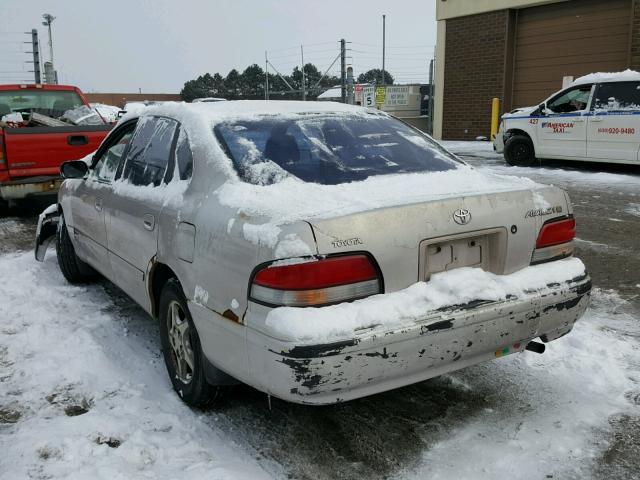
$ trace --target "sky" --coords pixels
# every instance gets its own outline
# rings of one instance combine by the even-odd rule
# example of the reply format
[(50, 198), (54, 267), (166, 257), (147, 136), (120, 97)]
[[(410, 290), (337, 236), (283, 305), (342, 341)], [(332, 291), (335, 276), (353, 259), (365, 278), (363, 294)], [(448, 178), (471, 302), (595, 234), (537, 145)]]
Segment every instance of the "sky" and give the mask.
[[(0, 83), (13, 83), (34, 78), (28, 65), (30, 45), (21, 43), (31, 38), (23, 33), (37, 27), (45, 60), (49, 59), (47, 29), (42, 24), (42, 13), (49, 13), (56, 17), (53, 23), (54, 59), (60, 82), (76, 85), (88, 92), (125, 92), (178, 93), (185, 82), (207, 72), (226, 75), (233, 67), (241, 71), (254, 62), (264, 68), (266, 49), (272, 64), (284, 75), (300, 62), (300, 45), (304, 46), (305, 63), (312, 62), (321, 70), (327, 69), (339, 52), (339, 39), (346, 39), (355, 75), (372, 68), (380, 68), (382, 61), (382, 15), (386, 13), (386, 69), (396, 77), (396, 82), (425, 82), (428, 78), (428, 62), (433, 57), (436, 33), (435, 0), (356, 1), (336, 0), (309, 1), (305, 0), (221, 0), (215, 1), (193, 0), (111, 0), (107, 2), (94, 0), (0, 0)], [(339, 59), (331, 69), (330, 73), (339, 74)]]

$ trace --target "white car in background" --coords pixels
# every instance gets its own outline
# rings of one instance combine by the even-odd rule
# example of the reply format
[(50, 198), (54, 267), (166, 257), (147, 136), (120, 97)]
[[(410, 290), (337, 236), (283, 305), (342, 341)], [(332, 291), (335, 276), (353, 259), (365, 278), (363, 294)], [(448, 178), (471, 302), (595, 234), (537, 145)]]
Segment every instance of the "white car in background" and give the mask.
[(640, 144), (640, 72), (627, 70), (619, 73), (595, 73), (578, 78), (568, 87), (552, 95), (538, 106), (520, 108), (502, 116), (502, 122), (494, 141), (494, 149), (499, 153), (503, 153), (506, 160), (510, 165), (529, 166), (542, 159), (553, 159), (638, 164)]

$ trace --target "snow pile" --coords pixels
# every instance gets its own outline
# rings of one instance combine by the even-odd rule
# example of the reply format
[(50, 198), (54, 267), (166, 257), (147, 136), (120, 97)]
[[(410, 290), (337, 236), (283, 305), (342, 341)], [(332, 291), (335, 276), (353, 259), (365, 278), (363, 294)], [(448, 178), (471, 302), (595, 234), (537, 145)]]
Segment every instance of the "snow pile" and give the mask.
[(160, 344), (155, 321), (128, 307), (129, 301), (122, 298), (120, 308), (106, 295), (102, 286), (77, 287), (65, 283), (52, 254), (43, 265), (34, 261), (32, 252), (4, 255), (0, 260), (0, 270), (11, 282), (5, 282), (0, 310), (0, 428), (0, 477), (9, 479), (37, 478), (93, 479), (174, 478), (189, 479), (218, 478), (251, 479), (268, 477), (251, 456), (247, 455), (225, 434), (207, 425), (200, 414), (184, 405), (172, 390), (160, 352)]
[(585, 266), (577, 257), (528, 267), (509, 275), (498, 275), (475, 268), (461, 268), (433, 275), (428, 282), (419, 282), (401, 291), (369, 297), (358, 301), (317, 308), (279, 307), (269, 312), (265, 323), (285, 338), (293, 338), (297, 340), (322, 343), (354, 337), (354, 330), (375, 327), (388, 329), (407, 325), (419, 320), (428, 313), (443, 307), (462, 304), (477, 300), (502, 301), (513, 295), (521, 299), (531, 295), (528, 291), (536, 290), (542, 292), (549, 291), (548, 283), (561, 283), (584, 274)]
[[(485, 407), (472, 414), (463, 415), (463, 420), (455, 427), (449, 415), (438, 426), (439, 438), (434, 441), (432, 427), (424, 441), (431, 445), (423, 454), (419, 467), (396, 476), (408, 480), (428, 478), (433, 480), (518, 478), (534, 480), (548, 478), (573, 479), (604, 478), (593, 474), (607, 445), (606, 438), (610, 436), (612, 416), (628, 413), (636, 417), (640, 408), (633, 404), (632, 396), (638, 391), (638, 319), (619, 310), (626, 303), (615, 292), (594, 290), (590, 308), (568, 336), (548, 344), (545, 355), (524, 354), (508, 356), (502, 359), (462, 370), (446, 376), (461, 396), (469, 395), (481, 398)], [(615, 440), (624, 443), (633, 442), (633, 437), (622, 434)]]
[(619, 81), (640, 81), (640, 72), (629, 69), (619, 72), (599, 72), (585, 75), (576, 79), (572, 84), (573, 85), (604, 82)]
[[(537, 182), (543, 182), (563, 186), (574, 186), (581, 190), (585, 185), (592, 186), (601, 186), (608, 190), (614, 184), (618, 187), (627, 186), (635, 191), (640, 187), (640, 176), (636, 175), (595, 170), (591, 171), (585, 170), (581, 164), (577, 163), (575, 167), (569, 166), (562, 168), (548, 166), (543, 163), (543, 167), (516, 167), (507, 165), (502, 155), (495, 152), (490, 142), (459, 141), (442, 141), (441, 144), (456, 155), (462, 156), (467, 159), (473, 159), (474, 163), (484, 174), (511, 175), (528, 177)], [(475, 162), (476, 158), (481, 160)]]
[(636, 203), (631, 203), (627, 205), (627, 207), (623, 210), (627, 213), (635, 216), (640, 217), (640, 204)]

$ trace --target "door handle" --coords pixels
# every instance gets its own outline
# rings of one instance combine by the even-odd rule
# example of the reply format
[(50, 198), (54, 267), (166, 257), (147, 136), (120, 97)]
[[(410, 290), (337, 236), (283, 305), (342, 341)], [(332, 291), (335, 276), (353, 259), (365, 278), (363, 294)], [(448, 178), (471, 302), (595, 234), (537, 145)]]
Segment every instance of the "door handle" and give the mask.
[(591, 122), (602, 122), (604, 118), (595, 116), (590, 119)]
[(68, 145), (75, 146), (80, 146), (87, 145), (89, 141), (87, 136), (85, 135), (70, 135), (67, 137), (67, 141)]
[(145, 214), (143, 218), (143, 222), (144, 228), (150, 231), (153, 231), (155, 226), (155, 218), (153, 215), (149, 214)]
[(100, 212), (103, 210), (102, 201), (102, 199), (100, 198), (96, 198), (95, 201), (94, 206), (97, 211)]
[(585, 121), (584, 118), (579, 117), (574, 119), (574, 123), (583, 123)]

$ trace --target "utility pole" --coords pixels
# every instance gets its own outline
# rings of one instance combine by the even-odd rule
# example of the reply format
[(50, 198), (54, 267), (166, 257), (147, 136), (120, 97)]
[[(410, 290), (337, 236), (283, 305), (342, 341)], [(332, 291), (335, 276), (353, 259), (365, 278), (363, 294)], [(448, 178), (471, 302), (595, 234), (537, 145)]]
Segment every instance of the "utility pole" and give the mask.
[(348, 66), (347, 69), (347, 103), (351, 105), (355, 104), (354, 97), (354, 87), (353, 66)]
[(52, 39), (52, 34), (51, 25), (53, 21), (57, 17), (54, 17), (50, 14), (43, 14), (43, 18), (46, 20), (42, 22), (43, 25), (48, 27), (49, 42), (50, 54), (50, 61), (53, 66), (54, 62), (53, 46)]
[(433, 79), (434, 73), (434, 59), (431, 59), (429, 67), (429, 88), (428, 111), (428, 117), (429, 121), (428, 132), (429, 134), (433, 134), (433, 113), (434, 101), (433, 97), (434, 91)]
[(302, 81), (302, 101), (306, 101), (306, 85), (305, 80), (304, 63), (304, 59), (303, 46), (301, 45), (301, 61)]
[(268, 61), (267, 52), (265, 49), (265, 100), (269, 100), (269, 85), (268, 74), (269, 76), (268, 69)]
[(47, 14), (43, 14), (44, 21), (41, 23), (45, 26), (48, 27), (50, 58), (49, 62), (45, 62), (45, 79), (46, 83), (53, 84), (57, 84), (57, 72), (55, 71), (53, 50), (52, 33), (51, 25), (55, 18), (51, 14), (45, 13)]
[[(23, 42), (26, 43), (30, 43), (32, 47), (31, 52), (33, 56), (33, 66), (34, 80), (36, 84), (41, 84), (41, 71), (40, 56), (39, 47), (38, 32), (36, 29), (32, 29), (30, 33), (31, 37), (31, 42)], [(29, 34), (29, 31), (24, 33)]]
[(386, 16), (387, 15), (383, 14), (383, 29), (382, 50), (382, 86), (386, 86), (385, 69), (385, 41), (386, 31), (385, 33), (386, 25)]
[(341, 39), (340, 41), (341, 55), (340, 53), (341, 59), (341, 93), (342, 103), (346, 103), (347, 96), (346, 79), (346, 43), (344, 39)]

